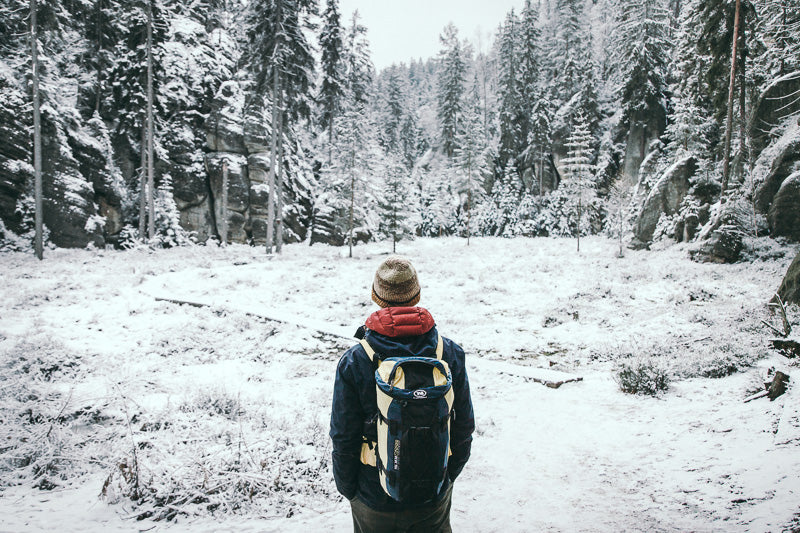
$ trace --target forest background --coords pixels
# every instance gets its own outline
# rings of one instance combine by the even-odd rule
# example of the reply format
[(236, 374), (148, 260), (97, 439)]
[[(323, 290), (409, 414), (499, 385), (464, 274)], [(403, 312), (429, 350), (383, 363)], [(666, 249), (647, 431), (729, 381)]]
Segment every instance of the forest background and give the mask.
[[(213, 240), (259, 244), (305, 241), (341, 244), (417, 236), (467, 235), (577, 236), (604, 232), (640, 248), (662, 238), (702, 242), (701, 257), (717, 261), (736, 261), (744, 234), (800, 239), (800, 187), (797, 114), (800, 109), (800, 3), (793, 0), (768, 2), (597, 0), (526, 1), (521, 12), (510, 11), (484, 50), (472, 45), (450, 24), (442, 30), (439, 55), (374, 71), (365, 30), (357, 15), (340, 14), (336, 0), (321, 4), (312, 0), (194, 1), (45, 0), (36, 4), (42, 143), (43, 214), (45, 241), (55, 247), (126, 246), (145, 241), (171, 246)], [(0, 105), (0, 246), (7, 249), (29, 248), (35, 227), (35, 175), (32, 132), (31, 4), (14, 0), (0, 8), (0, 83), (5, 97)]]

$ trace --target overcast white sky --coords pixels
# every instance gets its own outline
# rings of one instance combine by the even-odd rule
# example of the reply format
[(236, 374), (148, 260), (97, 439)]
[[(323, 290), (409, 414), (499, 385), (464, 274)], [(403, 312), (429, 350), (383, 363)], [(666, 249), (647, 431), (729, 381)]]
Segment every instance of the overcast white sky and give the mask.
[[(343, 26), (349, 26), (352, 12), (358, 9), (362, 23), (368, 28), (368, 36), (376, 69), (380, 70), (394, 63), (409, 62), (410, 58), (427, 58), (436, 55), (440, 49), (439, 36), (446, 25), (452, 21), (458, 29), (461, 39), (467, 38), (477, 46), (477, 34), (482, 34), (483, 46), (485, 50), (495, 30), (512, 7), (519, 13), (525, 0), (339, 0)], [(325, 1), (320, 1), (320, 11), (324, 11)]]

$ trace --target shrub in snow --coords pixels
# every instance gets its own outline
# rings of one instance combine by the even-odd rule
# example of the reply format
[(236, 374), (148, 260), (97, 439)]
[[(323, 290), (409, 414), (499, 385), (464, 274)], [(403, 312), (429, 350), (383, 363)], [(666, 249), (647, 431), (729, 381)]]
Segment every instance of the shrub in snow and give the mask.
[(74, 397), (72, 389), (66, 390), (56, 382), (66, 379), (72, 380), (79, 371), (81, 358), (61, 345), (46, 338), (37, 337), (21, 343), (0, 354), (0, 358), (4, 363), (0, 368), (0, 381), (3, 385), (3, 400), (0, 404), (0, 466), (0, 488), (23, 484), (29, 484), (45, 491), (67, 484), (71, 480), (84, 474), (90, 469), (92, 460), (97, 456), (97, 447), (102, 446), (100, 435), (88, 437), (86, 429), (95, 426), (101, 419), (100, 411), (89, 401), (82, 401)]
[(615, 379), (622, 391), (628, 393), (654, 396), (668, 389), (669, 385), (669, 378), (667, 370), (656, 358), (647, 358), (630, 361), (625, 361), (619, 364), (615, 375)]
[(174, 409), (133, 415), (129, 435), (117, 442), (113, 464), (102, 489), (103, 496), (111, 503), (133, 502), (138, 517), (169, 521), (179, 516), (257, 511), (260, 516), (291, 517), (300, 507), (309, 507), (309, 500), (327, 501), (336, 494), (329, 465), (330, 447), (326, 429), (315, 419), (299, 419), (264, 404), (244, 401), (222, 390), (210, 389), (198, 393)]

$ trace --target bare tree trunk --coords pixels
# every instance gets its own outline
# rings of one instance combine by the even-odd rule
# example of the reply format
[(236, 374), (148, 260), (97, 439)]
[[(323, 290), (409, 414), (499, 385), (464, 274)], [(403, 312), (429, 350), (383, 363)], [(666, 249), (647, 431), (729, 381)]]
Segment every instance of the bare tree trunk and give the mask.
[(273, 252), (273, 242), (275, 211), (275, 172), (277, 163), (278, 119), (278, 109), (276, 101), (278, 90), (278, 82), (276, 74), (273, 79), (273, 105), (271, 127), (272, 127), (271, 150), (271, 161), (268, 182), (269, 189), (268, 198), (266, 246), (266, 250), (269, 255)]
[(269, 183), (267, 233), (266, 242), (267, 253), (272, 254), (275, 222), (276, 180), (276, 171), (280, 163), (278, 155), (278, 139), (280, 134), (279, 117), (279, 76), (281, 65), (280, 48), (282, 17), (282, 0), (277, 0), (275, 4), (275, 16), (277, 32), (276, 43), (272, 58), (273, 80), (272, 103), (272, 114), (271, 163), (268, 181)]
[(741, 21), (741, 27), (740, 36), (741, 42), (739, 78), (740, 82), (739, 101), (739, 113), (740, 117), (739, 124), (740, 128), (739, 149), (739, 164), (737, 170), (737, 175), (742, 184), (744, 181), (744, 172), (745, 164), (749, 159), (746, 140), (747, 135), (746, 128), (746, 47), (746, 30), (744, 17)]
[(145, 239), (146, 209), (147, 203), (146, 196), (147, 188), (146, 175), (147, 177), (146, 170), (147, 159), (146, 155), (147, 135), (146, 125), (143, 122), (141, 131), (140, 164), (140, 177), (139, 206), (139, 239)]
[(577, 252), (580, 252), (580, 239), (581, 229), (582, 203), (582, 198), (581, 200), (582, 191), (579, 186), (578, 211), (577, 237)]
[(539, 196), (543, 196), (543, 178), (544, 180), (543, 171), (543, 158), (542, 149), (540, 145), (539, 150)]
[(153, 138), (154, 134), (153, 121), (153, 64), (152, 41), (152, 0), (148, 0), (147, 41), (147, 157), (148, 191), (149, 217), (148, 224), (148, 237), (152, 240), (155, 234), (154, 178), (154, 161)]
[(396, 231), (397, 225), (396, 220), (397, 222), (397, 211), (396, 207), (397, 201), (397, 195), (395, 189), (395, 197), (392, 203), (392, 228), (393, 248), (392, 252), (396, 254), (396, 249), (397, 235)]
[(720, 201), (724, 203), (724, 195), (728, 187), (729, 176), (730, 172), (730, 147), (731, 141), (732, 119), (736, 66), (738, 37), (740, 16), (740, 0), (736, 0), (734, 22), (734, 30), (732, 40), (731, 66), (728, 97), (725, 140), (723, 159), (723, 172), (720, 196)]
[(331, 114), (329, 126), (328, 137), (329, 142), (328, 149), (328, 166), (330, 167), (332, 163), (333, 135), (334, 137), (334, 119), (333, 114)]
[(276, 230), (276, 253), (280, 254), (282, 249), (283, 239), (283, 178), (284, 166), (283, 162), (284, 158), (283, 140), (284, 134), (283, 120), (284, 118), (282, 80), (279, 80), (278, 107), (279, 105), (278, 130), (278, 156), (277, 179), (276, 189), (277, 203)]
[[(355, 167), (354, 169), (355, 161), (353, 156), (353, 160), (351, 163), (351, 195), (349, 211), (349, 257), (352, 258), (353, 240), (354, 212), (354, 197), (355, 175)], [(353, 151), (355, 150), (355, 147), (352, 147)]]
[(34, 241), (35, 255), (39, 260), (43, 260), (43, 216), (41, 154), (41, 124), (39, 90), (38, 41), (37, 12), (38, 8), (36, 0), (31, 0), (31, 40), (33, 95), (34, 143), (34, 186), (35, 208), (35, 234)]
[(101, 4), (102, 0), (96, 0), (95, 13), (95, 22), (97, 33), (97, 55), (96, 82), (95, 107), (95, 112), (99, 115), (100, 111), (102, 87), (102, 64), (100, 60), (100, 56), (103, 48), (103, 37), (101, 20), (102, 18), (102, 9)]
[(471, 157), (472, 155), (471, 152), (468, 156), (468, 192), (467, 215), (467, 247), (470, 243), (471, 231), (471, 215), (472, 193), (471, 165)]
[(222, 163), (222, 183), (221, 206), (221, 241), (223, 246), (227, 246), (228, 242), (228, 212), (227, 208), (228, 200), (228, 162), (225, 158)]

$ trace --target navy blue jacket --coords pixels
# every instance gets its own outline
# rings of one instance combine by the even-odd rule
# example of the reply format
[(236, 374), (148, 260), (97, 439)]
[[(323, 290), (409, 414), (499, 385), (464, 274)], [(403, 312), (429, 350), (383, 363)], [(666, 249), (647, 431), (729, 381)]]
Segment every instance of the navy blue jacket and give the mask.
[[(371, 508), (380, 511), (400, 511), (415, 506), (394, 501), (381, 487), (377, 468), (362, 464), (360, 458), (364, 425), (377, 413), (376, 388), (374, 373), (377, 365), (370, 360), (362, 346), (358, 344), (345, 352), (338, 364), (334, 387), (330, 433), (333, 445), (332, 460), (333, 472), (338, 491), (349, 500), (357, 497)], [(400, 357), (417, 355), (434, 357), (439, 335), (428, 312), (420, 308), (385, 308), (373, 314), (367, 322), (365, 338), (376, 353), (386, 357)], [(441, 498), (450, 484), (459, 474), (469, 458), (474, 427), (474, 417), (465, 362), (465, 355), (461, 347), (447, 338), (443, 338), (443, 358), (449, 365), (453, 380), (455, 417), (451, 425), (451, 456), (448, 463), (448, 477), (440, 492)], [(419, 324), (392, 324), (395, 310), (403, 311), (418, 310), (421, 317)], [(406, 335), (415, 329), (421, 334)]]

